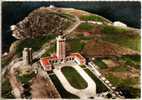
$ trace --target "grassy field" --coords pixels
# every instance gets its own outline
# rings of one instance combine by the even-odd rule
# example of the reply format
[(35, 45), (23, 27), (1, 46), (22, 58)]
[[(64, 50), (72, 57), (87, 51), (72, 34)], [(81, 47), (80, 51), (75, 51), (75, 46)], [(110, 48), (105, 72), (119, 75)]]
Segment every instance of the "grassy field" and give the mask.
[(103, 92), (108, 91), (107, 87), (93, 74), (89, 69), (84, 69), (88, 74), (94, 81), (96, 84), (97, 89), (97, 93), (99, 93)]
[(116, 27), (110, 26), (103, 26), (103, 30), (101, 30), (105, 33), (109, 33), (107, 34), (111, 33), (115, 34), (116, 33), (123, 33), (128, 32), (128, 30), (123, 28)]
[(84, 33), (80, 34), (77, 35), (78, 39), (83, 40), (90, 40), (96, 37), (92, 35), (90, 36), (85, 36), (82, 34)]
[(7, 65), (8, 65), (11, 60), (12, 59), (1, 59), (1, 68), (3, 68)]
[(74, 40), (67, 41), (71, 47), (71, 51), (73, 52), (77, 52), (81, 51), (84, 47), (84, 44), (80, 42), (80, 39), (72, 39)]
[(78, 28), (81, 30), (84, 30), (89, 31), (95, 27), (94, 25), (87, 23), (83, 23), (81, 24), (80, 24)]
[(88, 20), (95, 21), (104, 21), (103, 18), (99, 17), (101, 16), (93, 15), (89, 15), (85, 16), (86, 15), (80, 17), (81, 20), (90, 21)]
[(131, 86), (137, 83), (138, 83), (138, 79), (133, 79), (129, 78), (125, 79), (119, 78), (116, 77), (111, 74), (109, 74), (105, 77), (115, 86), (118, 87), (119, 86), (123, 86), (121, 85), (126, 86)]
[(95, 59), (94, 63), (100, 68), (103, 69), (107, 68), (107, 66), (104, 62), (103, 63), (101, 59)]
[(54, 39), (56, 36), (57, 35), (52, 34), (48, 34), (50, 35), (37, 37), (33, 39), (26, 39), (22, 41), (21, 42), (17, 47), (16, 50), (16, 54), (21, 55), (23, 50), (23, 48), (27, 47), (28, 48), (32, 48), (33, 51), (39, 50), (42, 46), (42, 45), (50, 40)]
[(119, 61), (125, 61), (126, 64), (136, 68), (136, 69), (140, 69), (140, 63), (141, 59), (140, 55), (136, 55), (132, 56), (123, 56), (118, 58)]
[(56, 51), (56, 45), (54, 44), (50, 47), (51, 48), (47, 50), (42, 56), (42, 57), (46, 57), (49, 56)]
[(113, 67), (112, 70), (114, 72), (124, 72), (129, 71), (129, 68), (126, 66), (120, 66), (116, 67)]
[(79, 89), (83, 89), (87, 87), (87, 83), (86, 82), (74, 68), (67, 66), (66, 66), (61, 69), (63, 73), (71, 85), (75, 88)]
[(72, 98), (77, 99), (79, 98), (79, 97), (70, 93), (66, 91), (60, 82), (56, 75), (50, 75), (50, 77), (52, 80), (55, 86), (60, 94), (62, 98), (67, 98), (65, 99), (70, 98), (74, 99)]
[(124, 60), (128, 62), (140, 63), (141, 59), (140, 55), (136, 55), (132, 56), (122, 56), (120, 59)]
[(104, 26), (102, 30), (103, 33), (105, 33), (103, 39), (110, 42), (118, 44), (125, 47), (130, 48), (134, 50), (140, 51), (140, 36), (138, 35), (130, 35), (124, 34), (128, 32), (128, 30), (120, 28), (118, 28), (110, 26)]

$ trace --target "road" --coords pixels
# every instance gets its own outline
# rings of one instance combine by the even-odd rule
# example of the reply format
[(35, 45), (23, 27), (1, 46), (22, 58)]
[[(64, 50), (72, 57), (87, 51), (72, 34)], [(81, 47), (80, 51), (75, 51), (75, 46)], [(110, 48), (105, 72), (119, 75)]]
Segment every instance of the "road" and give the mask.
[(11, 85), (12, 89), (12, 93), (15, 97), (16, 98), (21, 98), (22, 96), (23, 91), (24, 93), (24, 89), (21, 82), (17, 80), (16, 76), (17, 72), (15, 71), (17, 71), (20, 66), (21, 68), (21, 64), (24, 62), (20, 61), (16, 63), (14, 63), (14, 64), (9, 71), (9, 78), (8, 76), (9, 80), (9, 81)]

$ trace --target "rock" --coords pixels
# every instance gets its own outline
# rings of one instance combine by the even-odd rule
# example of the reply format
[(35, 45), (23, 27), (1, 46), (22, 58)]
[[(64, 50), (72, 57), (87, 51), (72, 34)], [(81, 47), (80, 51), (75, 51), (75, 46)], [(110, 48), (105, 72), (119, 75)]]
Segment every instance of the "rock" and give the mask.
[(33, 38), (39, 36), (50, 33), (57, 34), (60, 32), (62, 32), (68, 28), (69, 26), (75, 22), (75, 17), (73, 16), (74, 17), (70, 17), (67, 15), (62, 14), (64, 13), (55, 12), (57, 11), (55, 10), (59, 8), (54, 9), (49, 9), (49, 7), (42, 7), (42, 9), (40, 8), (33, 11), (26, 17), (21, 21), (15, 25), (13, 25), (11, 26), (12, 36), (16, 38), (17, 39)]

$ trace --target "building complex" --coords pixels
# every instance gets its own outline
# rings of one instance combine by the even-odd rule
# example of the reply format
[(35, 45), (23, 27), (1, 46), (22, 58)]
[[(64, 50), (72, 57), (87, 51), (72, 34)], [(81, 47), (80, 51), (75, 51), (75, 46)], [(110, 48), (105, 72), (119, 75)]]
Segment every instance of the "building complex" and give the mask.
[(86, 63), (86, 59), (79, 53), (71, 53), (70, 55), (66, 56), (66, 50), (65, 41), (66, 39), (61, 36), (58, 36), (56, 39), (56, 55), (51, 56), (49, 57), (45, 57), (40, 59), (40, 63), (45, 71), (50, 71), (54, 68), (53, 64), (61, 63), (65, 63), (67, 61), (73, 60), (77, 62), (79, 64), (85, 64)]

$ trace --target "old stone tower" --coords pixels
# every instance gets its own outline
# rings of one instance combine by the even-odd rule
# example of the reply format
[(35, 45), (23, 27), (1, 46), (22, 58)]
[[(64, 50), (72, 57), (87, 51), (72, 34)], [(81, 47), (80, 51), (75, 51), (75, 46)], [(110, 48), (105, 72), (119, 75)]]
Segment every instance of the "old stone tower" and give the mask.
[(23, 53), (23, 63), (24, 65), (28, 65), (32, 63), (32, 48), (24, 48)]

